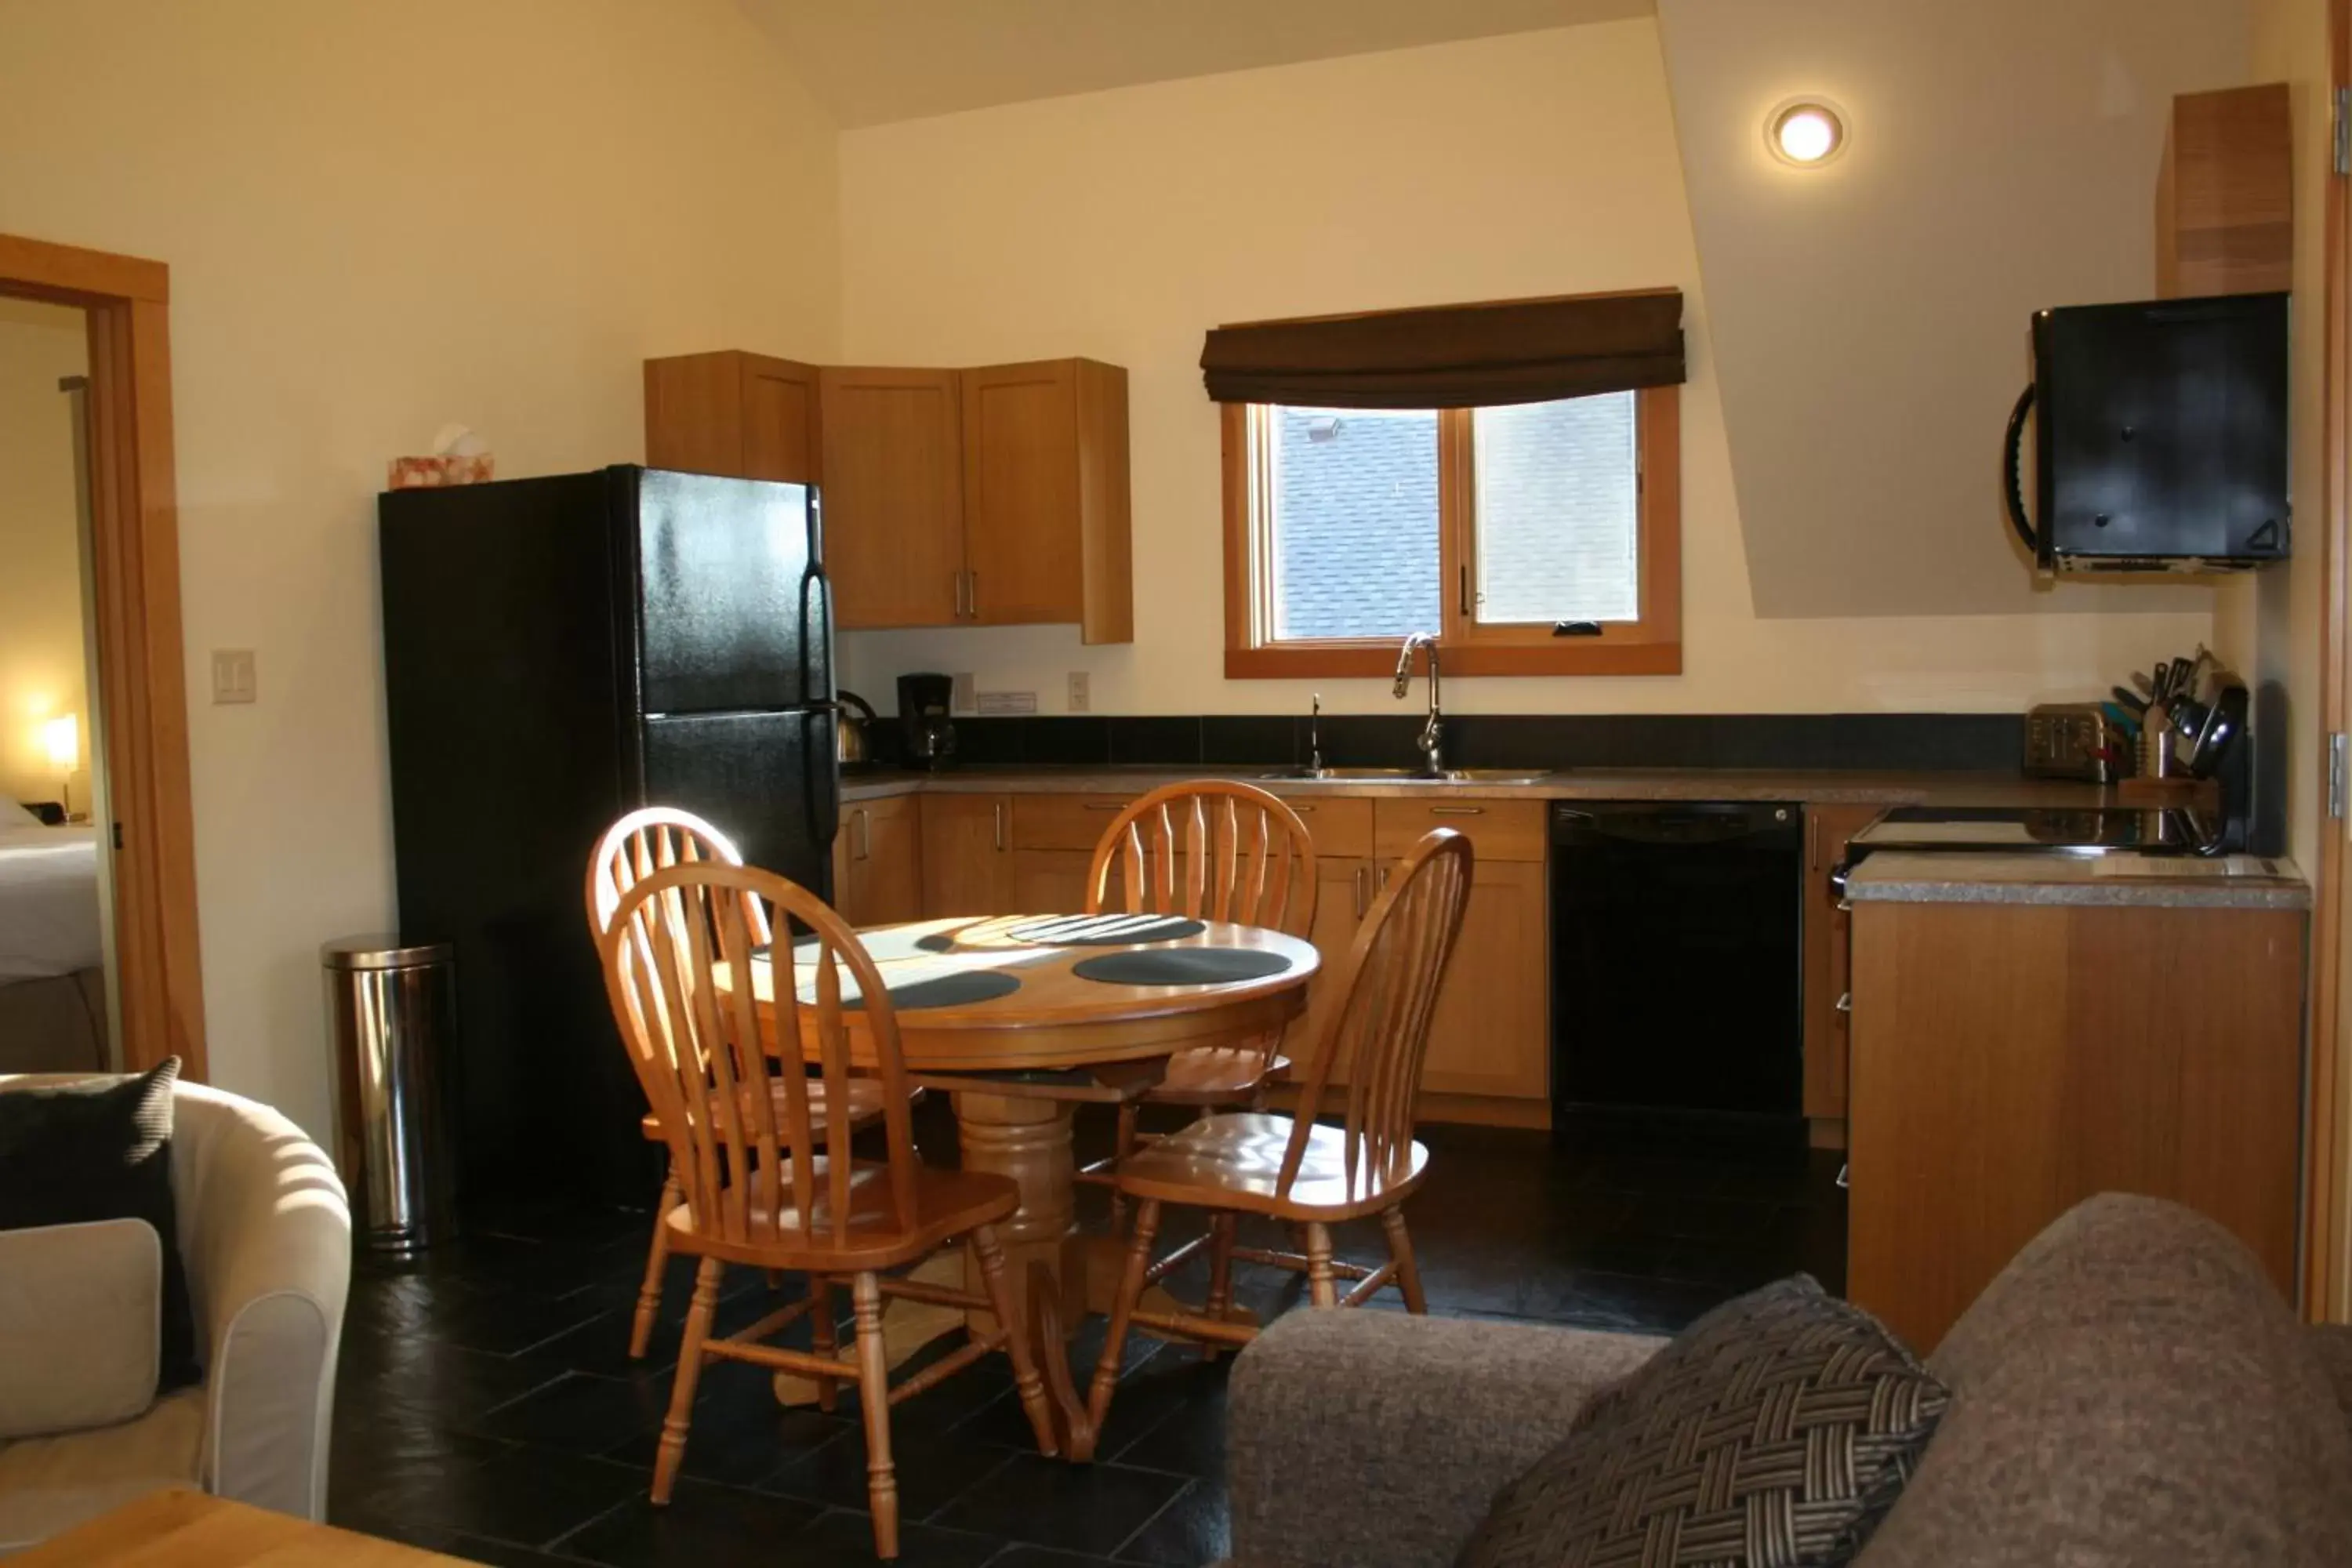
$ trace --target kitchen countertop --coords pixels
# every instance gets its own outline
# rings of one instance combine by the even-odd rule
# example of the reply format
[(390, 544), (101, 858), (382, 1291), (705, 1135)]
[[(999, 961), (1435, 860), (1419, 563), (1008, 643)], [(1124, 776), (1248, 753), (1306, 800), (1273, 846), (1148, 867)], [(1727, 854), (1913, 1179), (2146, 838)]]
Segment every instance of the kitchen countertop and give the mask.
[(1232, 779), (1258, 784), (1278, 795), (1349, 795), (1395, 798), (1467, 798), (1549, 800), (1796, 801), (1894, 805), (2091, 806), (2106, 801), (2107, 792), (2096, 784), (1985, 773), (1684, 769), (1578, 769), (1556, 771), (1528, 784), (1478, 780), (1443, 784), (1355, 779), (1334, 780), (1268, 779), (1268, 766), (1117, 767), (1015, 766), (976, 766), (934, 773), (888, 770), (844, 777), (841, 798), (846, 803), (911, 794), (1140, 794), (1162, 784), (1197, 778)]
[(1968, 903), (2305, 910), (2311, 906), (2311, 889), (2290, 860), (2238, 856), (2211, 858), (2123, 853), (2096, 856), (1885, 850), (1871, 855), (1852, 871), (1846, 895), (1853, 902)]

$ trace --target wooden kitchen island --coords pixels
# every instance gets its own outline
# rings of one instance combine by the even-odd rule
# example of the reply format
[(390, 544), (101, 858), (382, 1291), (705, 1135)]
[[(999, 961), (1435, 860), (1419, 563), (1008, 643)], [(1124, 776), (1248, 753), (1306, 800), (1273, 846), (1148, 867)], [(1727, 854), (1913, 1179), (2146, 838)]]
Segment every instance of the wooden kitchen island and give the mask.
[(2074, 1202), (2102, 1191), (2138, 1192), (2179, 1201), (2223, 1223), (2253, 1250), (2284, 1296), (2295, 1300), (2307, 885), (2283, 861), (1893, 852), (1872, 856), (1852, 875), (1849, 1296), (1925, 1353), (2017, 1251)]

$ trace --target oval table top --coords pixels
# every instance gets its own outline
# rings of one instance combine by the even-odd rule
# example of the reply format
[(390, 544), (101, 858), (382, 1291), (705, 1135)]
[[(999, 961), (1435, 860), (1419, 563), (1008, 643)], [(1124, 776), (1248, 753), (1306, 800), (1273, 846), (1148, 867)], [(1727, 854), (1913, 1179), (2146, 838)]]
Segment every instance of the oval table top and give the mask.
[[(1018, 989), (982, 1000), (896, 1009), (904, 1066), (914, 1071), (962, 1072), (1064, 1068), (1152, 1058), (1200, 1045), (1222, 1045), (1279, 1029), (1306, 1006), (1306, 988), (1320, 963), (1313, 944), (1276, 931), (1205, 921), (1195, 934), (1146, 943), (1072, 943), (1019, 939), (1008, 933), (1033, 923), (1068, 916), (945, 917), (859, 931), (876, 965), (894, 989), (974, 971), (1003, 971), (1020, 981)], [(1090, 979), (1073, 971), (1086, 960), (1105, 955), (1238, 948), (1284, 959), (1287, 965), (1275, 974), (1203, 984), (1139, 984)], [(765, 959), (754, 959), (751, 980), (762, 1015), (772, 1008), (773, 971)], [(801, 998), (814, 997), (814, 944), (804, 939), (794, 972)], [(862, 1011), (848, 1010), (853, 1058), (860, 1047)], [(814, 1010), (801, 1014), (813, 1060)], [(712, 979), (722, 991), (731, 986), (726, 965), (719, 965)], [(856, 993), (845, 975), (845, 994)]]

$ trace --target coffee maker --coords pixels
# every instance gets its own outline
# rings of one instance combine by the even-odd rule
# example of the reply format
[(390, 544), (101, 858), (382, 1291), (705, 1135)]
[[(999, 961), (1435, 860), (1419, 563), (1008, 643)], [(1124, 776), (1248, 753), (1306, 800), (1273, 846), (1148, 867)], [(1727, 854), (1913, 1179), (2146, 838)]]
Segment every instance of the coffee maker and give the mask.
[(949, 764), (956, 749), (956, 736), (950, 715), (952, 678), (947, 674), (917, 673), (899, 676), (898, 683), (898, 704), (907, 757), (911, 765), (936, 772)]

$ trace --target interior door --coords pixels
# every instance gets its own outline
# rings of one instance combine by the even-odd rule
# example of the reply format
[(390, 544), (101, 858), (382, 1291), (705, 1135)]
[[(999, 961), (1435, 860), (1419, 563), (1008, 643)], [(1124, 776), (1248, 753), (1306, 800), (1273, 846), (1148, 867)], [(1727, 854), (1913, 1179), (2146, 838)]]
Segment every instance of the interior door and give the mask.
[(947, 370), (827, 368), (820, 373), (827, 560), (842, 625), (849, 629), (954, 625), (965, 602), (963, 490), (958, 373)]
[(1076, 366), (1070, 360), (973, 369), (962, 373), (965, 546), (970, 576), (965, 618), (988, 625), (1081, 621), (1084, 599), (1077, 445)]

